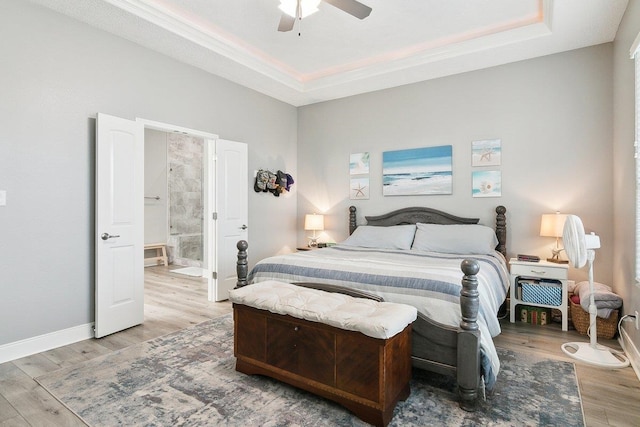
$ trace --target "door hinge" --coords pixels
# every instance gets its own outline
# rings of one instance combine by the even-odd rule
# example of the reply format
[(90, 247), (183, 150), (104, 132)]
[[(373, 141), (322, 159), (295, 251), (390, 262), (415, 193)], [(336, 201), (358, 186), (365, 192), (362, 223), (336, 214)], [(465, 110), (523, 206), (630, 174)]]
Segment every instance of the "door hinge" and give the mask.
[(217, 272), (212, 272), (212, 279), (217, 279)]
[(218, 219), (218, 215), (217, 212), (213, 212), (212, 214), (212, 218), (213, 220), (217, 220)]

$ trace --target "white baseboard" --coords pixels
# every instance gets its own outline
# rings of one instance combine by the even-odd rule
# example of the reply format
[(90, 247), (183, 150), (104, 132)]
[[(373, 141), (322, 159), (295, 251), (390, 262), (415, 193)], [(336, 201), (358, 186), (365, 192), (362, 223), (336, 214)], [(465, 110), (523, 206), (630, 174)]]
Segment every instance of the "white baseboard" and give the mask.
[(3, 363), (34, 354), (63, 346), (94, 337), (93, 322), (91, 323), (77, 326), (14, 342), (2, 345), (0, 345), (0, 363)]
[(622, 326), (619, 331), (620, 331), (620, 336), (619, 341), (627, 356), (639, 380), (640, 380), (640, 352), (631, 339), (629, 335)]

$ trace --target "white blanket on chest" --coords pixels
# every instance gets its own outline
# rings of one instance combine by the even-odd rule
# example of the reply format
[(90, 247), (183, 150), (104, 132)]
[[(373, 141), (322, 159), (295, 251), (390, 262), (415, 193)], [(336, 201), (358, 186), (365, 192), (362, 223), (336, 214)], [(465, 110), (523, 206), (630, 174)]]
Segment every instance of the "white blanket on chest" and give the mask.
[(403, 330), (417, 318), (417, 309), (410, 305), (376, 301), (364, 298), (357, 298), (342, 294), (323, 291), (270, 280), (246, 286), (230, 291), (230, 300), (235, 303), (241, 304), (278, 314), (289, 315), (297, 318), (329, 325), (341, 329), (355, 331), (374, 338), (385, 339), (392, 337)]

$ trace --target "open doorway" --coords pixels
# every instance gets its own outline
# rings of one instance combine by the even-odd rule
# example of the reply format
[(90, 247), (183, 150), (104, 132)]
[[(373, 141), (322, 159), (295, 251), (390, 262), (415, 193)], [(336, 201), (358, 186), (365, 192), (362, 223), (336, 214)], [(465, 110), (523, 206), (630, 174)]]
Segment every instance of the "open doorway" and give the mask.
[(216, 238), (213, 227), (207, 220), (205, 213), (211, 211), (215, 205), (215, 190), (211, 177), (214, 167), (210, 160), (217, 135), (210, 134), (160, 123), (141, 120), (144, 124), (144, 193), (144, 245), (164, 244), (168, 265), (152, 260), (156, 254), (151, 253), (151, 261), (145, 260), (144, 276), (145, 282), (145, 319), (165, 312), (168, 294), (179, 299), (181, 295), (189, 295), (188, 301), (173, 301), (180, 305), (200, 305), (206, 302), (210, 293), (210, 271), (214, 268), (210, 254)]
[[(221, 301), (228, 298), (228, 291), (236, 285), (236, 242), (248, 239), (248, 144), (220, 139), (217, 135), (145, 120), (136, 119), (144, 124), (145, 135), (155, 135), (166, 144), (165, 161), (158, 163), (167, 165), (165, 173), (150, 177), (148, 181), (156, 181), (158, 186), (147, 189), (146, 202), (159, 202), (159, 210), (164, 209), (166, 216), (159, 224), (164, 227), (168, 252), (172, 263), (194, 276), (207, 278), (208, 301)], [(156, 194), (165, 194), (164, 201), (156, 199)], [(147, 236), (146, 243), (157, 238)], [(156, 156), (163, 157), (159, 148)], [(145, 141), (145, 145), (151, 145), (152, 141)], [(160, 185), (166, 181), (166, 187)]]
[[(204, 214), (205, 198), (207, 194), (205, 170), (205, 139), (180, 132), (169, 132), (153, 129), (145, 129), (145, 245), (160, 243), (165, 243), (167, 256), (173, 272), (194, 277), (203, 277), (203, 273), (206, 268), (205, 249), (207, 238), (205, 234)], [(147, 262), (146, 266), (156, 264)]]
[(235, 247), (238, 240), (248, 240), (248, 183), (247, 144), (219, 139), (216, 135), (171, 126), (138, 118), (133, 121), (98, 112), (96, 123), (96, 204), (95, 227), (96, 232), (95, 283), (95, 337), (99, 338), (144, 322), (145, 265), (144, 252), (144, 200), (160, 200), (165, 193), (164, 201), (168, 204), (168, 190), (146, 195), (144, 187), (144, 129), (152, 129), (168, 132), (177, 132), (205, 138), (205, 190), (202, 240), (204, 267), (208, 301), (222, 301), (228, 298), (228, 292), (237, 284)]

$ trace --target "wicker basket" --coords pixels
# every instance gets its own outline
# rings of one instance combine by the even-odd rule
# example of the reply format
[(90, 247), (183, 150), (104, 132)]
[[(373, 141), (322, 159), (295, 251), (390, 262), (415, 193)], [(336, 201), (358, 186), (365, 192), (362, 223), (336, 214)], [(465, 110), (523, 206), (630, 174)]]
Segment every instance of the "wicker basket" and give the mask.
[[(619, 314), (619, 310), (613, 310), (609, 318), (605, 319), (598, 317), (596, 319), (597, 338), (611, 339), (617, 334), (617, 325)], [(590, 322), (590, 315), (581, 306), (574, 303), (570, 299), (570, 307), (572, 322), (577, 331), (582, 334), (587, 334)]]

